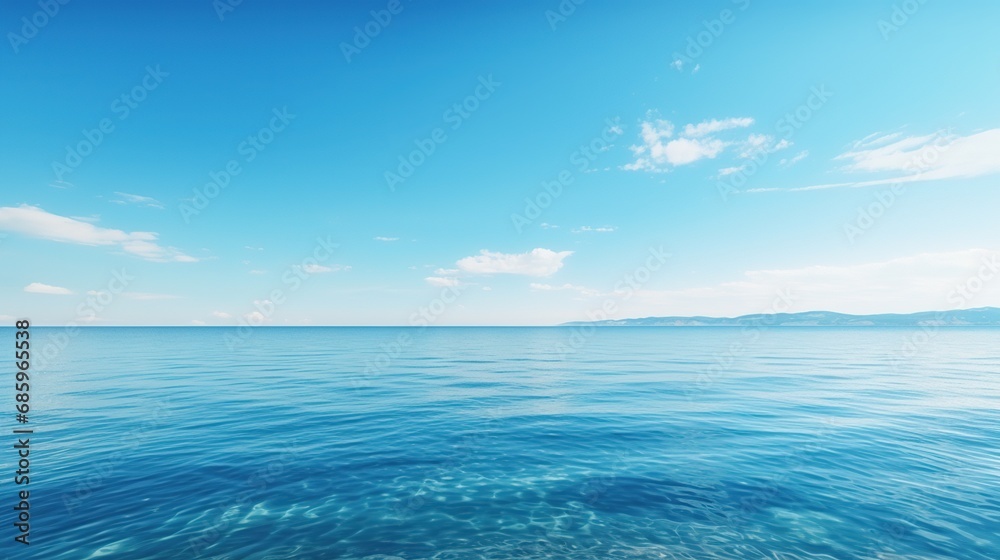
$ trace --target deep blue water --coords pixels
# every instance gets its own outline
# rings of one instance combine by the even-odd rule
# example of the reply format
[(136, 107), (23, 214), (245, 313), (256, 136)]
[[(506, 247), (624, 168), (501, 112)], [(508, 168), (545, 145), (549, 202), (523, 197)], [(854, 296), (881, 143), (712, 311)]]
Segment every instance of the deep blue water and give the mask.
[[(67, 337), (62, 329), (33, 329), (36, 355), (49, 343), (66, 344), (44, 368), (35, 370), (32, 386), (32, 528), (30, 549), (12, 545), (13, 455), (9, 428), (3, 446), (3, 539), (10, 558), (81, 559), (217, 558), (226, 559), (705, 558), (999, 558), (1000, 539), (1000, 329), (866, 329), (608, 328), (582, 334), (570, 328), (258, 328), (234, 351), (223, 342), (229, 328), (94, 328)], [(1, 396), (13, 424), (12, 388), (6, 382)], [(12, 329), (0, 329), (1, 340), (13, 340)]]

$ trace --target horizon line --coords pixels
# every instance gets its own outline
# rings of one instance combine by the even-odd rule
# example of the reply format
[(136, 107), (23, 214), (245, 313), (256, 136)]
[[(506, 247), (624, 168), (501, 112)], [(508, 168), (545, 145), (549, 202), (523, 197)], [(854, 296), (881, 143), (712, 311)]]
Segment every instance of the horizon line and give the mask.
[[(134, 325), (124, 324), (104, 325), (82, 324), (32, 324), (31, 327), (54, 328), (82, 327), (93, 328), (261, 328), (412, 328), (418, 329), (429, 328), (535, 328), (576, 327), (589, 324), (596, 325), (609, 322), (660, 319), (695, 319), (736, 320), (748, 317), (791, 315), (801, 315), (819, 313), (842, 315), (851, 317), (894, 316), (903, 316), (927, 313), (937, 313), (941, 314), (967, 311), (990, 310), (1000, 311), (1000, 307), (984, 306), (983, 307), (943, 310), (927, 310), (903, 313), (895, 312), (856, 314), (822, 310), (814, 310), (797, 312), (755, 313), (731, 316), (689, 315), (672, 315), (633, 317), (617, 319), (581, 320), (545, 325), (496, 325), (486, 324), (452, 325), (312, 325), (305, 324), (263, 325), (238, 324), (234, 325), (160, 324), (148, 324)], [(824, 328), (911, 328), (925, 325), (899, 326), (873, 325), (771, 325), (771, 327), (805, 328), (809, 327)], [(616, 325), (630, 327), (712, 327), (727, 328), (735, 325)], [(990, 327), (995, 325), (934, 325), (948, 327)], [(14, 318), (13, 321), (26, 320), (31, 321), (30, 318)]]

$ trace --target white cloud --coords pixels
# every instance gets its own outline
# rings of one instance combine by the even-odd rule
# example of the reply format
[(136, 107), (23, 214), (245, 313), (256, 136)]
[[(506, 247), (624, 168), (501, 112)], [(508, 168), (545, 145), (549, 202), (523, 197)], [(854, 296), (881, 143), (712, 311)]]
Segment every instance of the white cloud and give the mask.
[(248, 246), (243, 247), (248, 250), (258, 251), (262, 251), (265, 249), (262, 247), (258, 247)]
[(266, 270), (257, 269), (253, 269), (249, 271), (249, 274), (256, 275), (261, 275), (266, 274)]
[(892, 173), (893, 177), (859, 181), (822, 184), (790, 189), (794, 191), (847, 187), (858, 187), (950, 179), (964, 179), (996, 174), (1000, 173), (1000, 127), (966, 136), (958, 136), (940, 132), (934, 134), (901, 138), (898, 133), (873, 138), (869, 137), (855, 143), (851, 150), (838, 156), (836, 160), (848, 160), (843, 170), (851, 172), (880, 173)]
[(754, 124), (754, 118), (742, 117), (740, 118), (731, 118), (720, 120), (714, 119), (695, 124), (687, 124), (684, 128), (684, 135), (691, 137), (700, 137), (726, 130), (737, 128), (745, 128)]
[(212, 314), (213, 317), (221, 319), (226, 319), (231, 318), (231, 314), (221, 311), (213, 311)]
[(310, 274), (328, 273), (333, 271), (334, 269), (330, 267), (325, 266), (316, 264), (307, 264), (302, 267), (302, 270), (307, 273)]
[(612, 232), (616, 231), (617, 227), (613, 226), (602, 226), (598, 227), (586, 226), (580, 226), (582, 227), (571, 230), (572, 233), (599, 232)]
[(640, 138), (643, 143), (629, 147), (635, 157), (634, 162), (622, 166), (624, 170), (662, 172), (674, 167), (691, 164), (703, 159), (713, 159), (723, 152), (732, 142), (716, 138), (713, 134), (736, 128), (743, 128), (753, 125), (754, 119), (747, 117), (721, 119), (716, 119), (685, 125), (680, 137), (674, 138), (675, 127), (670, 121), (660, 119), (641, 122)]
[(901, 171), (919, 171), (921, 161), (920, 152), (927, 147), (936, 147), (942, 148), (953, 141), (954, 137), (949, 138), (946, 134), (940, 132), (932, 135), (907, 137), (888, 144), (883, 143), (881, 139), (877, 139), (873, 142), (862, 142), (860, 147), (844, 153), (836, 157), (837, 160), (851, 160), (844, 168), (848, 171), (863, 172)]
[(475, 274), (515, 274), (540, 277), (550, 276), (559, 270), (563, 265), (563, 260), (574, 252), (570, 251), (556, 252), (548, 249), (536, 248), (529, 252), (518, 254), (506, 254), (481, 250), (479, 255), (466, 257), (457, 261), (457, 266), (463, 271)]
[(268, 321), (267, 317), (259, 311), (255, 311), (243, 314), (243, 318), (251, 325), (258, 325)]
[(711, 138), (699, 139), (680, 138), (671, 141), (662, 147), (662, 153), (658, 154), (654, 150), (653, 160), (658, 163), (666, 162), (675, 166), (686, 165), (705, 158), (713, 159), (724, 150), (726, 145), (723, 141)]
[(804, 150), (794, 156), (790, 158), (784, 158), (779, 161), (779, 165), (783, 167), (789, 167), (808, 157), (810, 151)]
[(74, 293), (66, 288), (49, 285), (36, 282), (28, 285), (23, 289), (26, 292), (31, 293), (53, 295), (70, 295)]
[(204, 321), (196, 319), (192, 319), (194, 320), (191, 320), (191, 324), (197, 326), (204, 326), (206, 323)]
[(761, 153), (773, 153), (790, 147), (792, 143), (786, 139), (776, 140), (773, 136), (765, 134), (750, 134), (746, 140), (740, 144), (740, 150), (737, 157), (745, 159), (754, 157)]
[(872, 147), (885, 144), (901, 136), (901, 132), (885, 134), (881, 132), (876, 132), (871, 134), (870, 134), (864, 138), (853, 143), (854, 149), (859, 149), (865, 147)]
[(373, 239), (378, 241), (389, 242), (397, 241), (400, 239), (397, 237), (391, 237), (377, 236)]
[[(1000, 306), (1000, 252), (986, 249), (971, 249), (942, 253), (925, 253), (870, 263), (808, 266), (797, 268), (747, 271), (740, 279), (711, 286), (676, 290), (640, 290), (625, 316), (653, 315), (699, 315), (730, 316), (767, 311), (779, 291), (787, 293), (793, 302), (790, 312), (821, 310), (861, 314), (953, 309), (959, 307)], [(989, 270), (997, 269), (991, 281), (982, 281), (980, 292), (962, 302), (955, 298), (957, 285), (964, 285), (981, 270)]]
[(121, 192), (113, 193), (119, 197), (116, 199), (112, 199), (111, 202), (117, 204), (132, 204), (162, 209), (164, 208), (163, 204), (154, 198), (150, 197), (137, 195)]
[(531, 283), (530, 288), (535, 291), (571, 291), (587, 297), (592, 297), (601, 295), (600, 291), (580, 286), (567, 283), (560, 286), (555, 286), (547, 284)]
[(439, 277), (433, 276), (425, 278), (425, 281), (429, 284), (436, 287), (441, 287), (458, 286), (460, 282), (459, 282), (458, 278), (452, 277)]
[(451, 276), (459, 274), (460, 271), (457, 269), (447, 269), (439, 268), (435, 270), (434, 274), (440, 276)]
[[(678, 71), (683, 71), (685, 64), (684, 60), (680, 58), (676, 58), (670, 63), (670, 67), (671, 67)], [(701, 68), (700, 64), (695, 64), (691, 71), (692, 74), (697, 73)]]
[(650, 145), (662, 142), (662, 140), (672, 137), (674, 133), (674, 125), (669, 121), (661, 119), (653, 121), (646, 121), (641, 124), (640, 135), (645, 145)]
[(38, 207), (24, 205), (17, 207), (0, 207), (0, 229), (42, 239), (58, 242), (92, 246), (115, 246), (128, 253), (150, 261), (164, 262), (168, 261), (187, 262), (194, 262), (198, 260), (172, 247), (164, 247), (156, 243), (158, 234), (150, 232), (132, 232), (98, 227), (92, 224), (47, 212)]
[(546, 223), (541, 223), (540, 226), (543, 229), (557, 229), (559, 226)]

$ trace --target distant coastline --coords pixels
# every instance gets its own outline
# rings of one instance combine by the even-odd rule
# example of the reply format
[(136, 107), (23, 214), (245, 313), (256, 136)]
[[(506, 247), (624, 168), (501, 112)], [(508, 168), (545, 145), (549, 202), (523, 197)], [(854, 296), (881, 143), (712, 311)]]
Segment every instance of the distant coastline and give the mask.
[(754, 314), (735, 317), (679, 316), (654, 317), (595, 321), (581, 321), (565, 323), (559, 326), (647, 326), (670, 327), (707, 326), (737, 326), (758, 325), (796, 327), (836, 326), (853, 327), (929, 327), (1000, 326), (1000, 308), (985, 307), (981, 308), (946, 311), (930, 311), (905, 314), (886, 314), (856, 315), (822, 311), (813, 311), (796, 313)]

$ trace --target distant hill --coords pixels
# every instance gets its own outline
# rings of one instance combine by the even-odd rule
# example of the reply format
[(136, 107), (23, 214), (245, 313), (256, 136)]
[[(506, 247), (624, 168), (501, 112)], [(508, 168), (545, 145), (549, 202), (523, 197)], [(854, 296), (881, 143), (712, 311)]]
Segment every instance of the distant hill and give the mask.
[(947, 311), (932, 311), (904, 314), (853, 315), (823, 311), (816, 311), (796, 313), (756, 314), (727, 318), (697, 316), (685, 317), (676, 316), (597, 321), (591, 322), (586, 321), (565, 323), (563, 326), (593, 325), (598, 326), (735, 326), (758, 325), (793, 327), (835, 326), (842, 327), (901, 327), (934, 326), (950, 327), (961, 326), (1000, 326), (1000, 308), (984, 307), (982, 308)]

